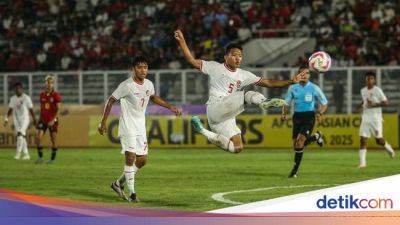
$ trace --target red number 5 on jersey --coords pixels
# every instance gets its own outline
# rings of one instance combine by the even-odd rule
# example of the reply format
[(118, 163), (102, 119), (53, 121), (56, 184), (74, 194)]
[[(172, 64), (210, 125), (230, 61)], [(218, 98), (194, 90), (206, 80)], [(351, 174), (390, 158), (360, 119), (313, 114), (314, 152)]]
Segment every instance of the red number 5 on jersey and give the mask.
[(233, 91), (233, 89), (235, 85), (234, 83), (230, 83), (228, 87), (228, 93), (232, 93)]

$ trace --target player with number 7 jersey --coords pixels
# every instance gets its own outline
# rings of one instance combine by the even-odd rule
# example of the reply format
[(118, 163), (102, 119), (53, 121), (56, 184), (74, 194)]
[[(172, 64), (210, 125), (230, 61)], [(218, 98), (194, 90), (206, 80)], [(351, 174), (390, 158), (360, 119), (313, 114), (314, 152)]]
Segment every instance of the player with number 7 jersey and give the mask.
[[(121, 115), (119, 119), (119, 124), (118, 135), (120, 139), (122, 149), (121, 153), (125, 155), (125, 164), (123, 172), (121, 176), (111, 184), (111, 188), (122, 198), (131, 202), (139, 202), (135, 191), (134, 180), (136, 172), (146, 164), (148, 152), (148, 146), (146, 134), (145, 117), (145, 111), (150, 100), (154, 103), (169, 109), (177, 116), (181, 115), (181, 110), (173, 105), (165, 101), (155, 94), (154, 86), (152, 82), (146, 78), (148, 70), (148, 62), (145, 57), (139, 56), (134, 58), (132, 68), (133, 75), (119, 85), (109, 98), (103, 112), (102, 118), (98, 128), (100, 134), (103, 135), (107, 129), (106, 123), (112, 107), (116, 101), (120, 101), (121, 109)], [(126, 197), (123, 189), (126, 181), (130, 194)]]
[(192, 124), (196, 131), (202, 134), (212, 143), (226, 151), (233, 153), (239, 153), (243, 148), (241, 131), (236, 124), (236, 116), (243, 112), (245, 104), (254, 104), (264, 109), (271, 107), (282, 107), (285, 101), (281, 99), (275, 99), (267, 100), (261, 93), (253, 91), (243, 91), (243, 87), (251, 85), (255, 85), (268, 88), (275, 87), (285, 87), (298, 82), (304, 73), (299, 73), (291, 80), (272, 80), (260, 77), (248, 71), (239, 68), (242, 61), (242, 48), (239, 44), (231, 43), (226, 48), (224, 59), (224, 63), (195, 59), (187, 45), (181, 30), (175, 30), (175, 38), (184, 55), (185, 59), (196, 69), (209, 76), (209, 98), (207, 102), (207, 118), (211, 131), (204, 128), (200, 119), (196, 116), (191, 119)]

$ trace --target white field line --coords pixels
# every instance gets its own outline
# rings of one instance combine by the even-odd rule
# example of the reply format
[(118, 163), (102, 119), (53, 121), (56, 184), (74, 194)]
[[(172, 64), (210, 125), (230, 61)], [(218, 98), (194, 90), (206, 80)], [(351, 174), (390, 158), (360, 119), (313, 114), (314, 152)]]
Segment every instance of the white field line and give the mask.
[(313, 187), (323, 187), (332, 186), (336, 184), (313, 184), (311, 185), (306, 185), (286, 186), (277, 186), (262, 188), (251, 189), (245, 190), (241, 190), (226, 192), (216, 193), (211, 196), (212, 199), (216, 201), (225, 203), (230, 204), (237, 205), (244, 204), (243, 202), (233, 201), (224, 197), (226, 195), (238, 193), (255, 192), (268, 190), (279, 189), (289, 189), (294, 188)]

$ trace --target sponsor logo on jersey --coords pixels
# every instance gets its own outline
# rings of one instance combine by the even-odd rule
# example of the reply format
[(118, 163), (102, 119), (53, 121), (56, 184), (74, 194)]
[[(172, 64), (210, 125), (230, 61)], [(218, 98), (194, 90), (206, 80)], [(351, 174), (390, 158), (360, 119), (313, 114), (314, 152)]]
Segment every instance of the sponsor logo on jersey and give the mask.
[(241, 85), (241, 81), (239, 79), (237, 82), (237, 87), (238, 89)]

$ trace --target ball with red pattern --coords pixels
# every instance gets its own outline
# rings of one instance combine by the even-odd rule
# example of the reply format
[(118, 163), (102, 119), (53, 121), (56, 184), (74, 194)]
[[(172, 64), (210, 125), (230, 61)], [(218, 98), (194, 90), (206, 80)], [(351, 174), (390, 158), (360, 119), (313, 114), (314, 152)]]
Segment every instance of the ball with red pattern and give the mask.
[(309, 62), (309, 68), (316, 71), (321, 72), (326, 72), (330, 69), (331, 65), (331, 58), (328, 53), (327, 53), (323, 51), (319, 51), (314, 53), (309, 57), (308, 64)]

